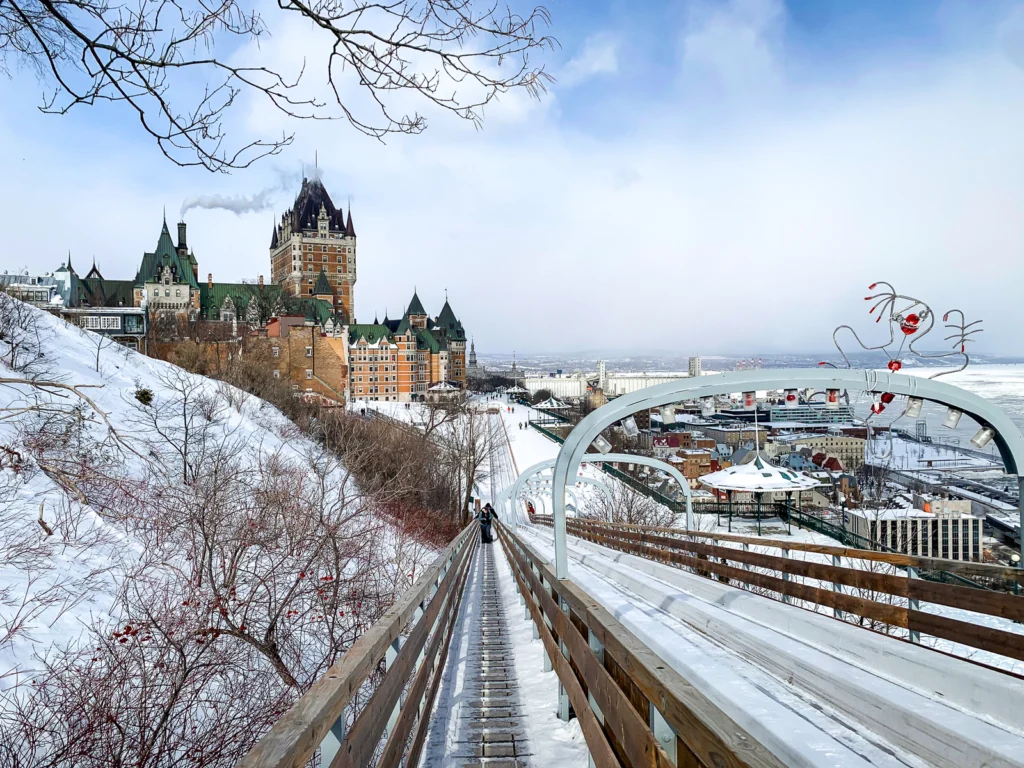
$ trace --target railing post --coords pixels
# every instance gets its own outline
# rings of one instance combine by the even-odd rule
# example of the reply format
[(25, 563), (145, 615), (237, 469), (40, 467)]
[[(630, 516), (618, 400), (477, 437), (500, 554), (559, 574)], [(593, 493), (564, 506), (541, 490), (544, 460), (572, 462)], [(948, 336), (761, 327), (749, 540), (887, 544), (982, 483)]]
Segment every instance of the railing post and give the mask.
[[(749, 552), (749, 546), (745, 541), (741, 544), (743, 552)], [(743, 566), (744, 570), (750, 570), (750, 564), (744, 561)]]
[[(389, 671), (393, 665), (404, 642), (404, 638), (400, 635), (391, 644), (385, 652), (385, 669)], [(402, 697), (400, 697), (394, 708), (387, 722), (386, 731), (387, 735), (391, 733), (400, 714), (402, 703)]]
[[(832, 555), (832, 565), (837, 568), (841, 567), (841, 556), (837, 555)], [(835, 619), (844, 619), (844, 613), (839, 609), (835, 607), (834, 612)], [(837, 583), (833, 583), (833, 591), (837, 593), (842, 593), (842, 586)]]
[[(911, 580), (920, 578), (918, 567), (911, 566), (907, 568), (908, 580)], [(920, 610), (920, 604), (917, 599), (911, 598), (908, 601), (908, 611), (916, 611)], [(920, 634), (917, 630), (909, 629), (909, 640), (913, 643), (920, 643)]]
[[(599, 664), (603, 667), (605, 662), (605, 650), (603, 645), (597, 636), (588, 627), (588, 643)], [(604, 715), (590, 691), (588, 689), (588, 702), (595, 715), (596, 719), (603, 726), (604, 724)], [(588, 754), (588, 768), (597, 768), (592, 756)]]
[[(782, 579), (785, 583), (790, 581), (790, 575), (788, 571), (782, 571)], [(789, 559), (790, 555), (790, 549), (782, 549), (781, 554), (782, 558)], [(785, 603), (790, 603), (790, 596), (786, 593), (782, 593), (782, 601)]]
[(320, 746), (320, 765), (330, 765), (339, 751), (345, 738), (347, 727), (347, 707), (341, 714), (325, 736)]
[[(567, 692), (562, 684), (561, 680), (559, 680), (558, 687), (558, 716), (560, 720), (569, 721), (573, 715), (572, 709)], [(555, 593), (553, 596), (557, 601), (559, 606), (568, 619), (570, 610), (568, 603)], [(559, 641), (559, 646), (563, 656), (567, 661), (570, 660), (570, 653), (568, 647), (560, 636)]]
[(678, 765), (677, 744), (677, 735), (672, 727), (664, 718), (653, 702), (648, 700), (650, 716), (650, 726), (655, 738), (667, 754), (673, 765)]

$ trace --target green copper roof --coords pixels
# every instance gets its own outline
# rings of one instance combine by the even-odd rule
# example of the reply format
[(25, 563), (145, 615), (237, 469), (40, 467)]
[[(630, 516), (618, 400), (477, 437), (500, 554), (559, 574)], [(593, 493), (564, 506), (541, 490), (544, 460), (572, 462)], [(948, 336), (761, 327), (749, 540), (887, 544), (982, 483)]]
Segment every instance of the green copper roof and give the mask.
[(427, 314), (416, 292), (415, 291), (406, 313), (407, 316), (420, 315), (425, 316)]
[(325, 272), (322, 267), (314, 287), (313, 292), (314, 295), (333, 295), (333, 292)]
[(447, 348), (447, 341), (442, 337), (437, 336), (429, 331), (424, 329), (417, 329), (417, 335), (418, 344), (426, 348), (432, 353), (436, 353)]
[(226, 298), (230, 296), (235, 307), (236, 319), (244, 322), (246, 311), (252, 298), (256, 296), (262, 322), (266, 322), (281, 293), (281, 288), (277, 285), (261, 285), (248, 283), (214, 283), (212, 287), (205, 283), (200, 286), (200, 307), (202, 316), (208, 319), (219, 319), (220, 311)]
[(437, 326), (438, 330), (447, 335), (450, 340), (457, 341), (461, 341), (465, 340), (465, 332), (461, 323), (456, 317), (447, 299), (437, 320)]
[(349, 339), (350, 345), (358, 342), (360, 338), (365, 338), (368, 344), (374, 344), (378, 342), (382, 339), (390, 341), (391, 335), (387, 327), (381, 324), (354, 324), (349, 326)]
[(176, 278), (180, 282), (189, 284), (192, 288), (199, 288), (191, 267), (191, 259), (187, 257), (181, 260), (172, 240), (165, 220), (162, 227), (157, 246), (154, 252), (144, 254), (134, 285), (141, 286), (147, 282), (158, 282), (160, 273), (164, 267), (170, 267)]

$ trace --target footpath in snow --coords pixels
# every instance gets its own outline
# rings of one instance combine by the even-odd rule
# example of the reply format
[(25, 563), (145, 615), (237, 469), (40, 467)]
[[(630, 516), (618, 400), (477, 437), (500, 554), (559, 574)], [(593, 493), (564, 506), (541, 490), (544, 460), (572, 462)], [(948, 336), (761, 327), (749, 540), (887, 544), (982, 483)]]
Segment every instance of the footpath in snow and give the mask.
[(481, 545), (475, 552), (459, 618), (453, 633), (456, 640), (450, 648), (421, 764), (425, 768), (460, 768), (482, 764), (480, 759), (503, 759), (502, 765), (586, 767), (588, 760), (586, 744), (576, 720), (565, 723), (556, 718), (558, 681), (554, 671), (544, 671), (542, 641), (533, 638), (531, 619), (526, 618), (518, 598), (511, 570), (499, 543)]

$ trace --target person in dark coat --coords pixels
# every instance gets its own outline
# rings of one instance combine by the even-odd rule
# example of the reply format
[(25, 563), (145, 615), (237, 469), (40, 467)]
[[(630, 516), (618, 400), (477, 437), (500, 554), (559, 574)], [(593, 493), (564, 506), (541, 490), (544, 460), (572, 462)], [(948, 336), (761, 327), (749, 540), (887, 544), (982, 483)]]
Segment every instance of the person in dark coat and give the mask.
[(479, 516), (479, 520), (481, 528), (481, 542), (487, 544), (493, 542), (492, 523), (496, 516), (493, 508), (489, 502), (480, 510)]

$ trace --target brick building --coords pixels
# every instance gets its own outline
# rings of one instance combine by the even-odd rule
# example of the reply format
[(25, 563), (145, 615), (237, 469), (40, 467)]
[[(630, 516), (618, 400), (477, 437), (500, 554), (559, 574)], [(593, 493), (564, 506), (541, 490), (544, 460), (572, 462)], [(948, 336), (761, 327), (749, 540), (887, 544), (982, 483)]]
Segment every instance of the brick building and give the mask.
[(329, 302), (340, 316), (343, 324), (349, 324), (354, 316), (354, 286), (357, 279), (356, 260), (356, 237), (351, 211), (346, 216), (335, 205), (320, 179), (303, 179), (302, 185), (292, 207), (282, 215), (273, 228), (270, 246), (271, 281), (290, 295), (300, 297), (315, 297)]
[(383, 322), (349, 325), (348, 332), (350, 369), (349, 397), (359, 399), (407, 402), (424, 400), (430, 387), (445, 382), (464, 390), (467, 376), (466, 333), (447, 300), (436, 318), (430, 318), (416, 292), (401, 320), (389, 320), (386, 316)]

